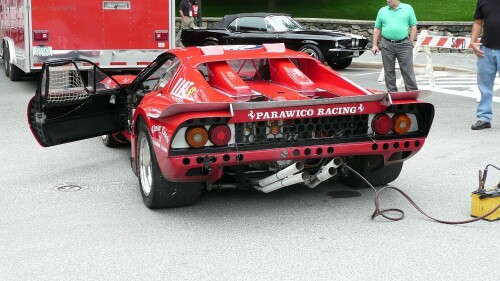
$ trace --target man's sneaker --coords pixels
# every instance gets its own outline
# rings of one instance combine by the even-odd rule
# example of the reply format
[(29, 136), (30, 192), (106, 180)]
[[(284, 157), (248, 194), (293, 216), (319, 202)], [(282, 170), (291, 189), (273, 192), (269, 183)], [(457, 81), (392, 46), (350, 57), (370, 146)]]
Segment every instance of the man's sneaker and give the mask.
[(491, 128), (491, 124), (489, 122), (481, 121), (483, 120), (478, 120), (476, 123), (471, 126), (471, 129), (474, 130), (481, 130), (487, 128)]

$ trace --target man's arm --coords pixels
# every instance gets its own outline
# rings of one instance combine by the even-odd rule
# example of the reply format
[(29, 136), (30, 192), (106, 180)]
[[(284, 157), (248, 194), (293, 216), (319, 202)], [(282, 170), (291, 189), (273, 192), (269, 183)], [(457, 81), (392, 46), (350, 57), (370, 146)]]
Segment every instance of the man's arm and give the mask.
[(417, 25), (414, 25), (410, 27), (410, 31), (409, 38), (411, 41), (412, 42), (414, 42), (416, 40), (417, 34)]
[(378, 41), (380, 37), (381, 31), (380, 33), (380, 29), (376, 28), (374, 28), (373, 32), (372, 45), (373, 43), (372, 52), (375, 55), (380, 51), (378, 47)]
[(480, 46), (482, 45), (478, 40), (483, 28), (483, 23), (484, 23), (482, 19), (475, 19), (473, 23), (471, 37), (471, 46), (475, 55), (480, 57), (484, 56), (484, 52), (480, 50)]

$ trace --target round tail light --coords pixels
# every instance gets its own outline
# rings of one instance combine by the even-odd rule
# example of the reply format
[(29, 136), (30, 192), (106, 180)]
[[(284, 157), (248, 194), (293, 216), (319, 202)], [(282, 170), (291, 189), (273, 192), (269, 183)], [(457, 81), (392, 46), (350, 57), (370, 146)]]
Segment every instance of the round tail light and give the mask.
[(226, 125), (215, 125), (210, 128), (209, 133), (209, 138), (212, 143), (217, 146), (224, 146), (228, 144), (231, 138), (231, 132), (230, 128)]
[(398, 114), (394, 116), (393, 117), (393, 124), (394, 122), (393, 128), (394, 132), (396, 132), (398, 134), (406, 134), (409, 130), (411, 127), (411, 119), (405, 114)]
[(203, 127), (191, 127), (186, 130), (185, 139), (189, 146), (193, 148), (200, 148), (202, 147), (207, 143), (208, 139), (208, 134), (207, 130)]
[(386, 114), (380, 114), (376, 116), (375, 116), (372, 121), (372, 128), (375, 133), (382, 135), (384, 135), (388, 133), (392, 130), (393, 126), (393, 120)]

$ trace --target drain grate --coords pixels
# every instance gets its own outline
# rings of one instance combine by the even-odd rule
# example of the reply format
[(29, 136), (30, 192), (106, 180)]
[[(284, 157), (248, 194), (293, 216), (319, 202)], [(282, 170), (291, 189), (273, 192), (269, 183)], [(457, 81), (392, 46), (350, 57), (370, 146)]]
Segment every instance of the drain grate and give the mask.
[(83, 187), (81, 185), (77, 184), (63, 184), (61, 185), (60, 185), (55, 188), (57, 191), (66, 192), (73, 192), (78, 191), (83, 189)]

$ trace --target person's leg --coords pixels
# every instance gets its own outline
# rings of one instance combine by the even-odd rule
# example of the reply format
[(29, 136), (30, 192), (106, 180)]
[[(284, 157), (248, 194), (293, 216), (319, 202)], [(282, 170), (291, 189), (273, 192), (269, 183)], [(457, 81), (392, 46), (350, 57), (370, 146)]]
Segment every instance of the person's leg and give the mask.
[(186, 28), (190, 25), (188, 24), (193, 21), (192, 20), (190, 21), (189, 20), (185, 21), (181, 19), (181, 21), (180, 28), (176, 36), (176, 46), (181, 46), (182, 43), (181, 40), (182, 29)]
[(487, 122), (491, 122), (492, 116), (492, 105), (493, 91), (494, 81), (496, 76), (497, 70), (497, 61), (494, 54), (495, 50), (490, 49), (485, 47), (486, 46), (481, 46), (481, 48), (485, 53), (485, 57), (478, 57), (477, 64), (477, 81), (478, 87), (481, 93), (481, 98), (476, 111), (476, 115), (478, 119)]
[(194, 17), (191, 17), (188, 24), (188, 27), (192, 29), (196, 27), (194, 20)]
[(183, 21), (181, 17), (180, 27), (178, 31), (177, 30), (176, 39), (176, 46), (179, 46), (182, 31), (183, 27)]
[(407, 40), (395, 45), (396, 51), (396, 55), (400, 68), (401, 73), (405, 84), (405, 90), (407, 91), (418, 90), (418, 88), (415, 76), (413, 62), (413, 46), (408, 38)]
[(384, 71), (384, 75), (386, 87), (388, 92), (396, 92), (398, 91), (396, 83), (395, 60), (396, 59), (394, 50), (392, 46), (394, 43), (386, 42), (383, 38), (380, 46)]

